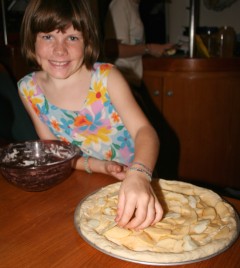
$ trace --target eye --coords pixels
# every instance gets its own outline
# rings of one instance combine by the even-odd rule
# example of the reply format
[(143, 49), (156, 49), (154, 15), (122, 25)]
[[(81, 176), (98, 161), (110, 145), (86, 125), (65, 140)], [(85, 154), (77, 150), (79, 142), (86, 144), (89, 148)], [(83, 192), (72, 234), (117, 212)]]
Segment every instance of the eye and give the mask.
[(69, 36), (69, 40), (72, 41), (78, 41), (80, 39), (76, 36)]
[(51, 40), (52, 38), (52, 36), (48, 34), (43, 34), (42, 37), (42, 39), (47, 40)]

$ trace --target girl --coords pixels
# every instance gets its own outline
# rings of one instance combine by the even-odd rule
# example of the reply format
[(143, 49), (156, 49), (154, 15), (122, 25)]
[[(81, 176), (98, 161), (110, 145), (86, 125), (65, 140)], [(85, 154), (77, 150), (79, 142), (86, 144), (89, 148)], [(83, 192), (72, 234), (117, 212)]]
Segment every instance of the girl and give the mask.
[(21, 35), (23, 56), (38, 70), (23, 77), (18, 83), (20, 96), (33, 122), (40, 139), (60, 139), (70, 142), (79, 146), (83, 153), (75, 164), (73, 168), (90, 172), (99, 172), (112, 175), (119, 179), (123, 180), (121, 185), (116, 220), (119, 226), (126, 228), (141, 229), (155, 223), (162, 218), (162, 209), (151, 187), (150, 182), (152, 171), (155, 165), (159, 150), (159, 143), (156, 133), (138, 106), (131, 92), (127, 83), (117, 69), (109, 64), (97, 62), (99, 54), (99, 46), (98, 35), (93, 16), (86, 0), (31, 0), (25, 12), (22, 24)]

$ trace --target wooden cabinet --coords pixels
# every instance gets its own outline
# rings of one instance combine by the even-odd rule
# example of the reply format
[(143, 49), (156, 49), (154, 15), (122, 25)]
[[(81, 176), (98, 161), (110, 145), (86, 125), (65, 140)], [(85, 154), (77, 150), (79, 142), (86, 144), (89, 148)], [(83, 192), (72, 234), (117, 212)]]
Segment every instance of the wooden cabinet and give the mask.
[(184, 180), (205, 183), (223, 187), (231, 187), (240, 189), (240, 59), (235, 60), (231, 59), (222, 60), (218, 59), (158, 59), (146, 58), (144, 61), (144, 81), (155, 104), (158, 108), (163, 116), (174, 131), (179, 141), (179, 151), (178, 176)]

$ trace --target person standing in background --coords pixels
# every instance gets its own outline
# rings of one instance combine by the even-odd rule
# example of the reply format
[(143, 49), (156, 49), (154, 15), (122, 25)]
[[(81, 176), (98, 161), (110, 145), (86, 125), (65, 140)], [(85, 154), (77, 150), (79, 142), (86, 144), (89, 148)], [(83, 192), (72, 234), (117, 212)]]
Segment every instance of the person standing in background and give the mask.
[(142, 56), (147, 54), (156, 57), (162, 56), (164, 52), (172, 47), (172, 44), (161, 44), (153, 43), (145, 44), (145, 38), (144, 27), (140, 15), (139, 8), (140, 0), (111, 0), (105, 22), (104, 39), (104, 50), (106, 58), (109, 59), (117, 66), (129, 83), (131, 87), (140, 88), (142, 85), (143, 68), (142, 63)]

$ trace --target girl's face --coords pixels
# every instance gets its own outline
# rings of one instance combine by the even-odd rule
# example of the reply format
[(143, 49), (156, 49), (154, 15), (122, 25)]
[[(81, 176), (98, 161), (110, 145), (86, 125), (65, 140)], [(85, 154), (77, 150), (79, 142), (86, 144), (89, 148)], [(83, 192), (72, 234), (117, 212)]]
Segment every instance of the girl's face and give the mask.
[(82, 33), (76, 30), (72, 27), (67, 28), (65, 32), (62, 32), (58, 30), (53, 31), (49, 33), (38, 33), (36, 39), (35, 48), (36, 58), (38, 63), (41, 67), (43, 71), (47, 72), (48, 75), (54, 78), (61, 79), (65, 79), (69, 77), (75, 73), (79, 70), (82, 64), (84, 55), (84, 41), (82, 35)]

